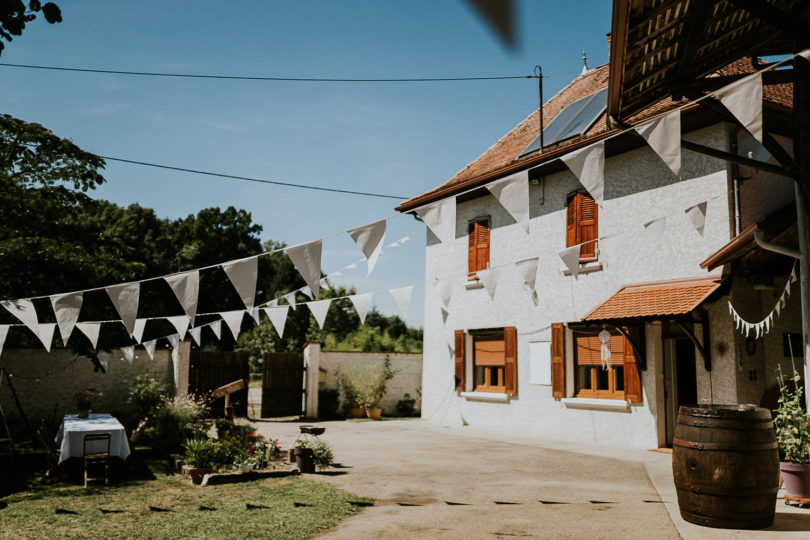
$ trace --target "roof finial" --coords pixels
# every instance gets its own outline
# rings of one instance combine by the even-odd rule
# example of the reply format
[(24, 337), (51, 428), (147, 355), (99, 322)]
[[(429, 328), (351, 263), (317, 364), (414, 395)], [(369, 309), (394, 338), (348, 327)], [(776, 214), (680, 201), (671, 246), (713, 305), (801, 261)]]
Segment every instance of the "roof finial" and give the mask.
[(583, 47), (582, 52), (583, 68), (581, 72), (581, 75), (587, 73), (589, 70), (587, 63), (587, 57), (585, 49)]

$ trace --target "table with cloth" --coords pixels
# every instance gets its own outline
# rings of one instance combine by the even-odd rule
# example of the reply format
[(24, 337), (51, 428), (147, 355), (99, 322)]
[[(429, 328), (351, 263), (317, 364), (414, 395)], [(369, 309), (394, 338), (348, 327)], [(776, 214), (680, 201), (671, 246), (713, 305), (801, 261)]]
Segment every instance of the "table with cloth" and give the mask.
[[(71, 457), (82, 458), (84, 450), (83, 445), (85, 435), (94, 434), (110, 434), (110, 455), (126, 460), (130, 453), (129, 445), (124, 427), (115, 417), (106, 413), (94, 413), (85, 418), (80, 418), (75, 414), (69, 414), (65, 416), (56, 436), (56, 442), (60, 449), (59, 463)], [(106, 441), (88, 441), (88, 453), (102, 452), (106, 450)]]

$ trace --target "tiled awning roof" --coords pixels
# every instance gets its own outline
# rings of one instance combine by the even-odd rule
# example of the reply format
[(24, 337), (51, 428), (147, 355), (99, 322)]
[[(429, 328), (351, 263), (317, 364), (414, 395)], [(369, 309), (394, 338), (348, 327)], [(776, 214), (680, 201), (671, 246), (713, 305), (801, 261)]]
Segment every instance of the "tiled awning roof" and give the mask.
[(695, 309), (715, 291), (721, 286), (720, 276), (709, 276), (710, 277), (627, 285), (583, 317), (583, 321), (595, 321), (640, 318), (654, 318), (658, 317), (684, 315)]

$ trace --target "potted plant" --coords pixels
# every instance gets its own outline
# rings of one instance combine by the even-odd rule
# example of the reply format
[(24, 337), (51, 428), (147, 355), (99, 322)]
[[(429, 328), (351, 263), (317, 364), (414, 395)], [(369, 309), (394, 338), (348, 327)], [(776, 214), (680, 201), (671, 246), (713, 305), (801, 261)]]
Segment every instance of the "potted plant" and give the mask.
[[(339, 376), (340, 383), (344, 390), (344, 396), (349, 403), (353, 403), (365, 410), (366, 416), (371, 419), (379, 419), (382, 411), (379, 405), (387, 390), (387, 382), (393, 378), (398, 371), (391, 369), (390, 359), (386, 357), (382, 371), (374, 366), (367, 366), (350, 374), (340, 371)], [(352, 411), (350, 407), (350, 418)]]
[(93, 404), (102, 397), (102, 393), (92, 388), (88, 388), (74, 395), (74, 399), (79, 412), (78, 415), (79, 418), (87, 418), (91, 411)]
[(315, 468), (322, 469), (328, 467), (333, 463), (333, 453), (330, 445), (318, 437), (313, 437), (309, 438), (300, 438), (295, 441), (295, 451), (296, 463), (301, 473), (315, 473)]
[(186, 453), (186, 462), (190, 468), (188, 472), (192, 479), (193, 483), (200, 484), (204, 475), (212, 472), (213, 464), (217, 454), (216, 441), (206, 438), (192, 438), (185, 441), (184, 446)]
[(349, 418), (361, 418), (363, 415), (363, 407), (359, 400), (352, 376), (340, 367), (337, 368), (338, 384), (343, 394), (344, 403), (347, 410), (347, 414)]
[(786, 383), (779, 365), (779, 373), (780, 395), (774, 421), (776, 426), (777, 439), (780, 455), (780, 470), (782, 474), (786, 491), (789, 496), (795, 498), (810, 498), (810, 455), (808, 455), (808, 445), (810, 445), (810, 416), (802, 409), (803, 391), (801, 377), (793, 365), (793, 385)]

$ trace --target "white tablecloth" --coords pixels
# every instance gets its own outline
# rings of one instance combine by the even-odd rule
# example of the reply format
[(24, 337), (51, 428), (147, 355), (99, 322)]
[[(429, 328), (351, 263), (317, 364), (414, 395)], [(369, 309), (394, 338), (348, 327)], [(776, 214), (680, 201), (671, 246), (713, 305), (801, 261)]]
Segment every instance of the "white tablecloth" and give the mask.
[[(76, 414), (65, 415), (56, 437), (56, 442), (60, 447), (60, 462), (72, 457), (83, 457), (83, 439), (86, 434), (103, 434), (107, 433), (111, 434), (110, 447), (110, 455), (120, 457), (123, 461), (129, 456), (130, 450), (124, 427), (118, 420), (109, 414), (99, 414), (93, 413), (87, 418), (80, 419)], [(88, 453), (106, 451), (106, 441), (95, 441), (88, 444)]]

